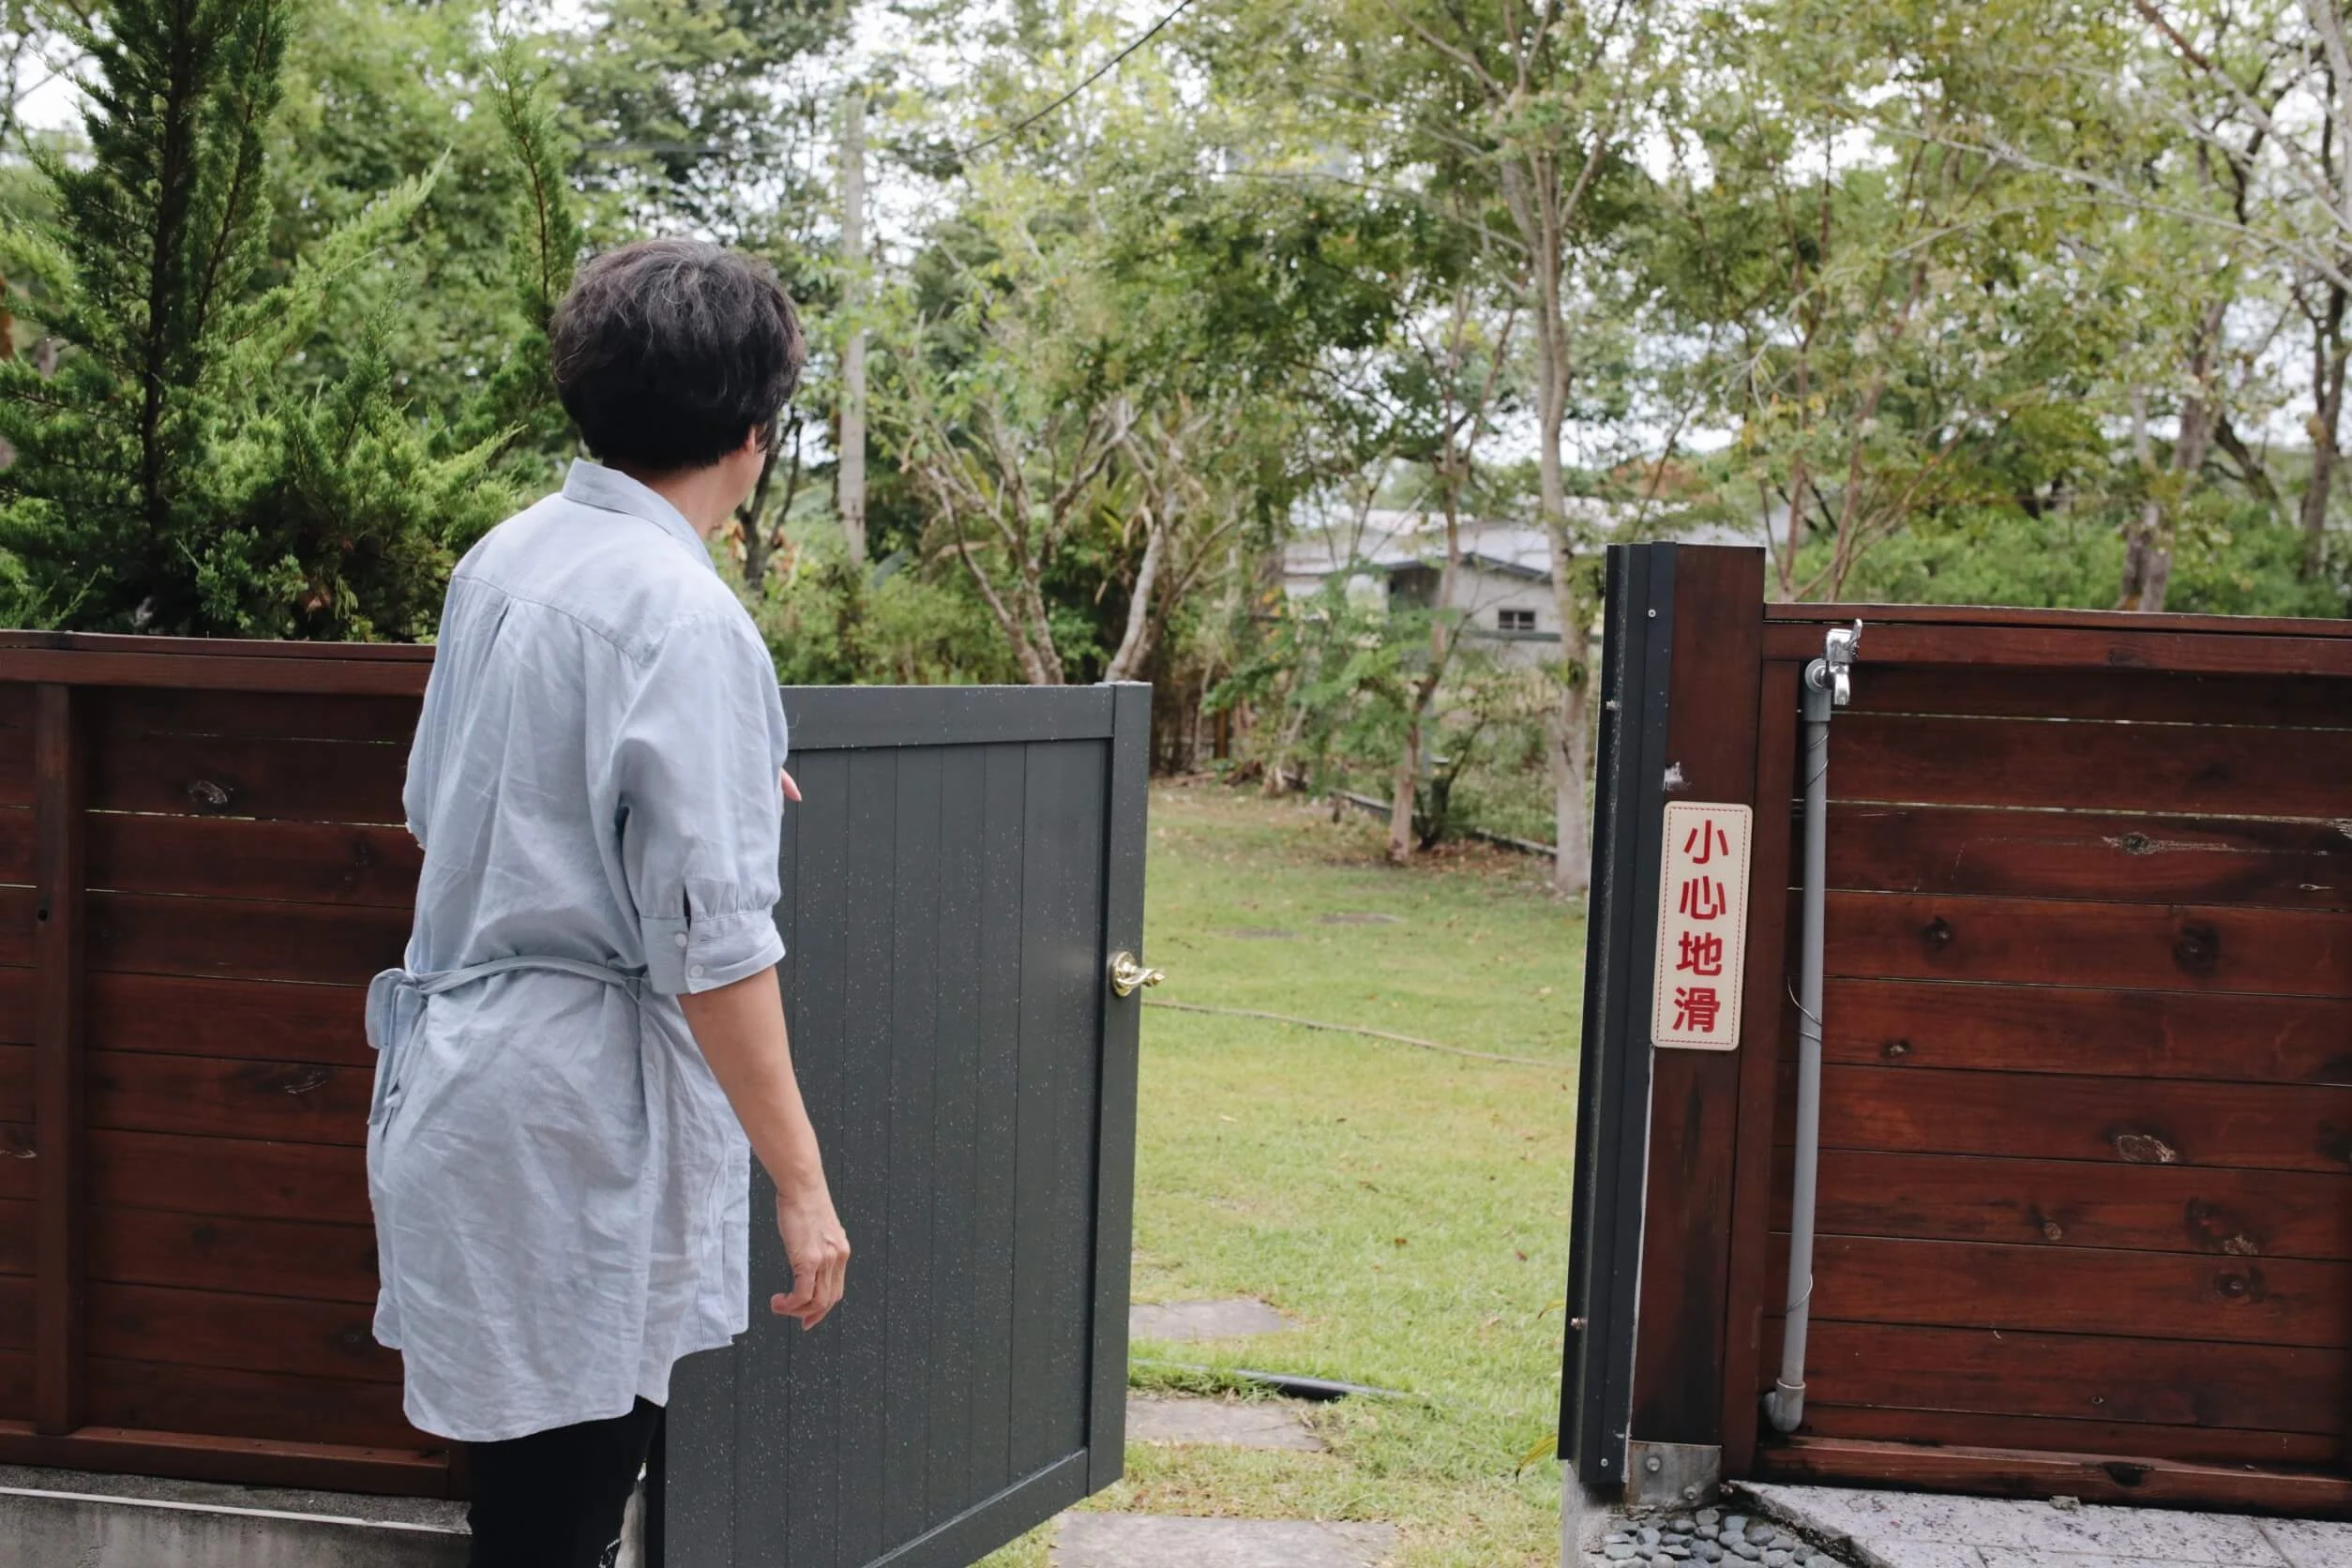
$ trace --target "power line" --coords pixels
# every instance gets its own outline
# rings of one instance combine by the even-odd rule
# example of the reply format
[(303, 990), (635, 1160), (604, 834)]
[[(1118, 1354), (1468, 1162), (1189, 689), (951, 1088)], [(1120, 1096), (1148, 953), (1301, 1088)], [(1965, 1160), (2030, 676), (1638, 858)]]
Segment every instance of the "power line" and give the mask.
[(1130, 55), (1148, 43), (1192, 5), (1195, 0), (1181, 0), (1175, 7), (1084, 80), (1061, 97), (1010, 128), (985, 139), (961, 152), (960, 158), (967, 159), (999, 142), (1013, 138), (1071, 101), (1115, 68)]

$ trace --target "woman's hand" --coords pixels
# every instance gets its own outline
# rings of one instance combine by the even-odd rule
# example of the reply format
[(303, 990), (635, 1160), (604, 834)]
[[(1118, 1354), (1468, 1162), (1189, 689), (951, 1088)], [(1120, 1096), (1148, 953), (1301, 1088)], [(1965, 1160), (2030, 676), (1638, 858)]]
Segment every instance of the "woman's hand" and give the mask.
[(815, 1328), (840, 1300), (844, 1292), (851, 1247), (827, 1191), (821, 1187), (811, 1194), (777, 1195), (776, 1205), (776, 1225), (792, 1272), (792, 1289), (773, 1295), (770, 1304), (773, 1314), (798, 1319), (805, 1331)]
[(790, 803), (800, 803), (803, 798), (800, 789), (788, 770), (779, 770), (779, 778), (781, 791), (784, 800)]

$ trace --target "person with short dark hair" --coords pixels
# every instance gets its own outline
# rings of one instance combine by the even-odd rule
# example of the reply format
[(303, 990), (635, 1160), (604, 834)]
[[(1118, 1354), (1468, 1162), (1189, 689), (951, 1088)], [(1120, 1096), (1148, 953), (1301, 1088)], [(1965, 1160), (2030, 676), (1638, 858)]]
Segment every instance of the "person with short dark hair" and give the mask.
[(497, 526), (454, 572), (403, 795), (409, 826), (425, 853), (404, 967), (378, 974), (368, 994), (368, 1035), (379, 1053), (367, 1153), (382, 1272), (375, 1334), (403, 1353), (405, 1414), (417, 1428), (466, 1444), (473, 1484), (473, 1568), (610, 1568), (677, 1360), (725, 1344), (747, 1326), (747, 1159), (755, 1152), (770, 1176), (792, 1285), (769, 1307), (812, 1330), (842, 1297), (849, 1252), (792, 1069), (776, 971), (780, 813), (799, 794), (784, 769), (788, 736), (771, 660), (746, 611), (715, 570), (706, 546), (753, 489), (805, 353), (792, 305), (767, 266), (707, 243), (659, 240), (625, 247), (586, 263), (550, 326), (555, 384), (596, 462), (574, 462), (562, 490)]

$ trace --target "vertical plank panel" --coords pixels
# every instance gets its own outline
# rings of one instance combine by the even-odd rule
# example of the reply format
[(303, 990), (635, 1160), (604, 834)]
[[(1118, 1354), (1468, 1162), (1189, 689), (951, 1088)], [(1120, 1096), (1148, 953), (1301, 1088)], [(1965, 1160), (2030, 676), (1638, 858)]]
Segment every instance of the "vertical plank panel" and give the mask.
[[(1072, 775), (1077, 757), (1096, 749), (1078, 742), (1031, 745), (1025, 806), (1019, 1050), (1020, 1069), (1017, 1141), (1012, 1462), (1015, 1477), (1027, 1475), (1077, 1450), (1083, 1437), (1083, 1364), (1066, 1312), (1066, 1281), (1078, 1264), (1066, 1216), (1065, 1188), (1072, 1176), (1066, 1139), (1082, 1138), (1091, 1153), (1092, 1127), (1073, 1127), (1067, 1120), (1075, 1093), (1068, 1078), (1078, 1070), (1072, 1035), (1091, 1028), (1078, 1014), (1075, 894), (1099, 873), (1099, 805), (1078, 803)], [(1091, 1049), (1083, 1065), (1091, 1077)]]
[[(848, 914), (857, 891), (849, 875), (852, 753), (807, 753), (793, 767), (806, 799), (794, 811), (795, 947), (787, 1001), (796, 1064), (805, 1097), (834, 1180), (841, 1183), (846, 1162), (844, 1011), (850, 957)], [(741, 1396), (747, 1419), (781, 1411), (792, 1440), (777, 1470), (746, 1477), (737, 1497), (737, 1533), (742, 1540), (790, 1541), (795, 1565), (827, 1568), (837, 1560), (843, 1394), (840, 1352), (851, 1299), (807, 1342), (787, 1328), (788, 1358), (754, 1363), (776, 1368), (776, 1377), (746, 1381)], [(775, 1273), (754, 1274), (755, 1281), (781, 1279), (784, 1270), (773, 1224), (755, 1199), (754, 1234), (766, 1230)], [(852, 1297), (866, 1292), (881, 1260), (859, 1252), (852, 1257), (849, 1285)], [(878, 1251), (875, 1238), (846, 1226), (853, 1247)]]
[[(1648, 1182), (1631, 1432), (1636, 1440), (1708, 1445), (1721, 1443), (1723, 1349), (1729, 1276), (1733, 1161), (1741, 1063), (1754, 1047), (1745, 1039), (1736, 1052), (1659, 1049), (1653, 1061)], [(1684, 780), (1674, 799), (1754, 805), (1761, 653), (1764, 555), (1756, 549), (1683, 547), (1678, 550), (1674, 586), (1674, 638), (1667, 726), (1667, 755)]]
[(899, 754), (896, 747), (854, 750), (849, 758), (844, 901), (849, 944), (839, 1034), (842, 1093), (840, 1128), (828, 1153), (839, 1172), (835, 1194), (853, 1249), (864, 1237), (865, 1258), (859, 1299), (844, 1300), (835, 1349), (842, 1384), (838, 1414), (840, 1538), (837, 1549), (841, 1563), (853, 1568), (880, 1555), (882, 1545), (882, 1484), (887, 1463), (885, 1433), (888, 1319), (897, 1273), (889, 1247), (890, 1089), (897, 834), (895, 821)]
[(1015, 1379), (1016, 1266), (1021, 1117), (1020, 1000), (1023, 988), (1024, 881), (1028, 748), (1005, 743), (986, 747), (979, 1035), (985, 1044), (974, 1103), (975, 1178), (973, 1197), (973, 1323), (975, 1358), (969, 1412), (972, 1494), (988, 1496), (1015, 1480), (1011, 1444)]
[(1048, 1463), (1084, 1449), (1093, 1410), (1090, 1384), (1094, 1274), (1093, 1205), (1096, 1196), (1100, 1061), (1105, 1020), (1104, 885), (1108, 747), (1105, 742), (1084, 742), (1056, 746), (1053, 842), (1064, 853), (1054, 888), (1055, 925), (1049, 984), (1046, 987), (1056, 1061), (1052, 1232), (1054, 1241), (1049, 1373), (1054, 1420)]
[(937, 1184), (934, 1157), (934, 1047), (940, 1008), (936, 945), (939, 927), (942, 761), (939, 747), (898, 751), (895, 807), (896, 859), (892, 900), (887, 1194), (885, 1198), (889, 1281), (885, 1328), (883, 1540), (908, 1541), (924, 1528), (927, 1508), (931, 1332), (938, 1315), (931, 1292), (933, 1204)]
[(1725, 1476), (1751, 1474), (1758, 1431), (1764, 1319), (1779, 1304), (1766, 1300), (1773, 1181), (1773, 1128), (1778, 1061), (1790, 1044), (1783, 1035), (1788, 1006), (1787, 952), (1799, 733), (1798, 684), (1802, 670), (1791, 662), (1767, 663), (1760, 680), (1746, 970), (1742, 1000), (1744, 1039), (1740, 1053), (1729, 1295), (1726, 1316), (1722, 1424)]
[(975, 1128), (980, 1059), (987, 755), (983, 747), (949, 747), (943, 760), (935, 956), (939, 1001), (935, 1028), (936, 1182), (931, 1195), (933, 1342), (928, 1397), (927, 1472), (929, 1482), (927, 1518), (940, 1524), (987, 1488), (974, 1489), (969, 1443), (979, 1304), (974, 1254), (975, 1207), (986, 1199), (978, 1187)]
[[(1115, 1000), (1105, 989), (1099, 1055), (1090, 1412), (1086, 1435), (1090, 1490), (1105, 1488), (1123, 1476), (1141, 995)], [(1144, 887), (1149, 801), (1151, 686), (1139, 684), (1116, 688), (1106, 818), (1104, 948), (1097, 964), (1123, 949), (1144, 957)]]
[(84, 1245), (86, 1169), (83, 1041), (83, 762), (74, 688), (47, 683), (36, 690), (34, 740), (34, 815), (36, 900), (36, 1124), (38, 1174), (35, 1426), (40, 1434), (68, 1434), (83, 1424), (84, 1369)]

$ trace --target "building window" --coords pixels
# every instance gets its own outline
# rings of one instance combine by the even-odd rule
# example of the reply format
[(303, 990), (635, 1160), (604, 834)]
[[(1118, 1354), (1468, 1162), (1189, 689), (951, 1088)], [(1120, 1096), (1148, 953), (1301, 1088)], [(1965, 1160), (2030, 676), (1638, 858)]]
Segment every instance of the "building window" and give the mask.
[(1530, 609), (1502, 609), (1498, 611), (1498, 628), (1503, 632), (1533, 632), (1536, 628), (1536, 612)]

